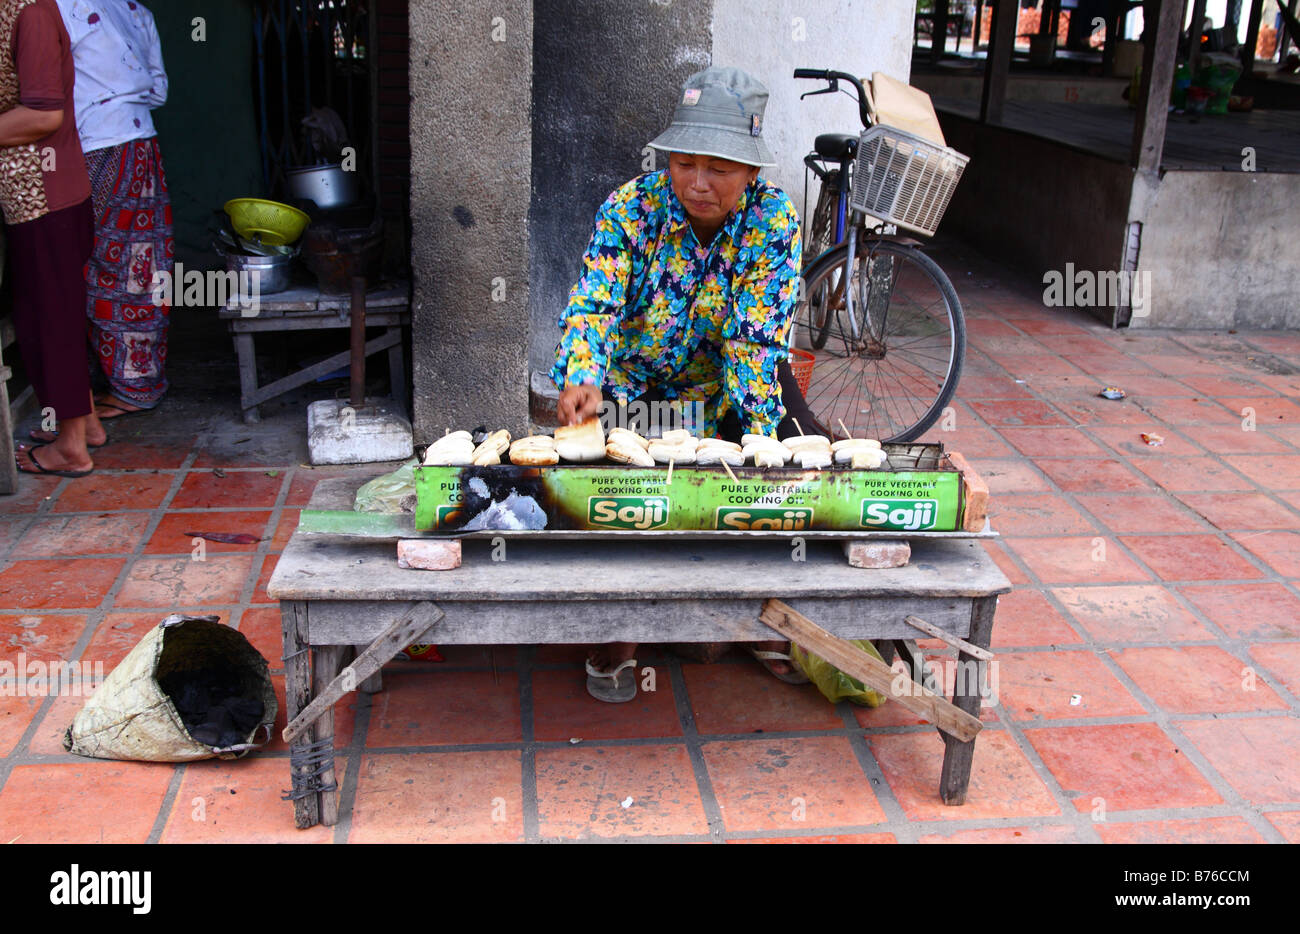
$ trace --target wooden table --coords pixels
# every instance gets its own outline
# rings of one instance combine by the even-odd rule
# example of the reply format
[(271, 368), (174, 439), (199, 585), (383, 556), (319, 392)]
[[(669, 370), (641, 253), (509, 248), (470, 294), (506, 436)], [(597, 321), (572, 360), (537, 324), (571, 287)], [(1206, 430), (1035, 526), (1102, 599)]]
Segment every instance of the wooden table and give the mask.
[[(350, 360), (350, 352), (346, 350), (264, 386), (258, 387), (254, 335), (261, 332), (350, 328), (351, 295), (324, 295), (316, 285), (295, 285), (288, 290), (261, 297), (255, 310), (242, 307), (234, 300), (219, 312), (219, 317), (226, 322), (234, 341), (239, 363), (241, 402), (245, 423), (260, 421), (258, 405), (347, 365)], [(406, 381), (401, 328), (410, 324), (410, 283), (402, 283), (382, 284), (366, 293), (366, 326), (385, 328), (385, 333), (366, 342), (364, 351), (367, 356), (387, 350), (392, 397), (399, 410), (406, 411)]]
[[(397, 567), (394, 544), (294, 532), (267, 587), (281, 605), (288, 721), (292, 721), (321, 689), (337, 677), (346, 649), (368, 644), (413, 607), (433, 605), (444, 614), (422, 640), (442, 644), (543, 644), (715, 642), (771, 641), (775, 633), (757, 620), (764, 599), (778, 597), (837, 637), (874, 640), (888, 663), (898, 648), (913, 667), (921, 662), (912, 642), (919, 633), (903, 619), (911, 613), (981, 648), (989, 648), (998, 594), (1009, 592), (1011, 585), (977, 540), (915, 540), (907, 567), (869, 570), (849, 567), (838, 544), (808, 540), (803, 561), (792, 561), (790, 543), (778, 541), (743, 543), (677, 539), (670, 541), (509, 541), (505, 561), (491, 560), (491, 541), (465, 540), (463, 566), (451, 571), (403, 570)], [(333, 772), (333, 715), (329, 711), (314, 723), (310, 739), (290, 744), (296, 825), (337, 822), (338, 804)], [(964, 804), (974, 745), (946, 736), (940, 795), (947, 804)], [(364, 476), (330, 479), (319, 484), (308, 509), (347, 509)], [(978, 717), (981, 696), (967, 692), (952, 699), (959, 708)], [(962, 652), (961, 662), (978, 666), (982, 685), (985, 664)], [(380, 690), (378, 676), (356, 686), (368, 691)]]

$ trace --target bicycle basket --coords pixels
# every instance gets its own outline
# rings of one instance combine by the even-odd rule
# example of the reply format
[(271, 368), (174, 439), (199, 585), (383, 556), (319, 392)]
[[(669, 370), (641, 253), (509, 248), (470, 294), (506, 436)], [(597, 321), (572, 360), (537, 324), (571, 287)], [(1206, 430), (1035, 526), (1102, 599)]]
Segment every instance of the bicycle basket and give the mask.
[(969, 158), (953, 149), (933, 143), (893, 127), (876, 125), (862, 132), (850, 197), (851, 207), (884, 221), (929, 236), (934, 234)]

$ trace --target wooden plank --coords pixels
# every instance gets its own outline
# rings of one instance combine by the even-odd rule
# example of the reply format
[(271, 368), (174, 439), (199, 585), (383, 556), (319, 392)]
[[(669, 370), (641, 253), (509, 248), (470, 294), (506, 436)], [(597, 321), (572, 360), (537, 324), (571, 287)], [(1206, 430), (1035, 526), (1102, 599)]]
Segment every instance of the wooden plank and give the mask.
[(1206, 8), (1206, 0), (1193, 0), (1192, 11), (1188, 32), (1189, 38), (1189, 47), (1188, 68), (1194, 79), (1199, 70), (1202, 55), (1200, 39), (1203, 33), (1203, 24)]
[(1148, 40), (1144, 48), (1141, 85), (1139, 91), (1130, 152), (1130, 164), (1142, 172), (1153, 173), (1158, 171), (1161, 165), (1166, 133), (1168, 102), (1174, 75), (1179, 35), (1182, 24), (1182, 0), (1153, 0), (1159, 7), (1153, 22), (1147, 19), (1145, 30)]
[(284, 740), (289, 743), (293, 742), (341, 697), (357, 688), (358, 684), (376, 673), (403, 648), (420, 640), (445, 614), (432, 602), (420, 602), (407, 607), (401, 616), (376, 637), (358, 657), (322, 690), (294, 717), (289, 721), (282, 734)]
[[(770, 587), (761, 597), (742, 599), (706, 598), (669, 600), (653, 597), (591, 600), (580, 597), (568, 598), (557, 586), (557, 593), (524, 601), (499, 601), (486, 596), (464, 599), (439, 597), (437, 601), (448, 615), (437, 627), (437, 644), (593, 644), (611, 642), (736, 642), (771, 641), (770, 629), (757, 619), (763, 600), (775, 594), (828, 631), (845, 639), (915, 638), (918, 632), (903, 621), (910, 612), (965, 638), (970, 616), (970, 598), (880, 597), (858, 599), (850, 597), (810, 599), (790, 596), (787, 588)], [(333, 600), (312, 601), (312, 644), (366, 644), (400, 615), (402, 600)], [(457, 573), (407, 571), (408, 575), (440, 578)], [(519, 567), (511, 571), (507, 560), (502, 573), (521, 574)], [(480, 560), (491, 562), (486, 550)]]
[(986, 661), (990, 660), (995, 656), (990, 651), (972, 644), (943, 630), (936, 626), (914, 615), (905, 616), (905, 622), (917, 629), (954, 647), (966, 652), (978, 659)]
[(1247, 77), (1253, 75), (1256, 61), (1255, 54), (1262, 17), (1262, 11), (1265, 0), (1254, 0), (1251, 4), (1246, 38), (1240, 52), (1244, 73)]
[(937, 726), (951, 737), (963, 742), (971, 742), (983, 727), (978, 719), (922, 686), (909, 679), (901, 692), (895, 692), (895, 685), (901, 676), (889, 667), (850, 643), (827, 632), (810, 620), (779, 600), (771, 599), (764, 603), (760, 619), (787, 638), (824, 659), (869, 687), (884, 694)]
[[(789, 548), (782, 542), (766, 543), (675, 539), (619, 542), (617, 551), (608, 539), (510, 541), (507, 561), (491, 561), (492, 540), (466, 539), (463, 567), (433, 575), (397, 568), (390, 543), (295, 535), (280, 557), (267, 589), (272, 599), (353, 600), (413, 600), (432, 599), (506, 601), (549, 600), (562, 593), (568, 600), (687, 599), (764, 599), (776, 592), (799, 598), (957, 598), (1010, 592), (1011, 585), (978, 540), (917, 540), (912, 543), (912, 560), (907, 566), (875, 570), (869, 575), (847, 565), (836, 542), (808, 540), (800, 568), (793, 568)], [(816, 573), (803, 573), (805, 564)], [(612, 563), (619, 573), (608, 573)]]
[[(945, 750), (940, 782), (940, 797), (945, 805), (958, 806), (965, 803), (974, 749), (974, 741), (962, 741), (950, 735), (944, 735)], [(986, 663), (962, 651), (958, 657), (959, 673), (955, 682), (953, 704), (967, 715), (977, 719), (982, 700), (980, 693), (960, 693), (963, 679), (960, 675), (961, 666), (978, 665), (978, 685), (985, 684)], [(994, 596), (974, 601), (971, 617), (971, 641), (984, 648), (989, 647), (997, 600)]]
[(913, 639), (894, 639), (893, 645), (900, 658), (911, 673), (912, 680), (930, 690), (934, 691), (936, 686), (934, 677), (927, 667), (923, 652), (919, 648)]
[(986, 123), (1002, 123), (1007, 79), (1014, 45), (1019, 3), (1014, 0), (995, 0), (993, 20), (980, 105), (980, 121)]
[[(337, 674), (345, 647), (339, 646), (327, 646), (313, 648), (313, 690), (318, 696)], [(329, 766), (318, 779), (323, 789), (319, 795), (320, 822), (327, 826), (334, 826), (338, 820), (338, 791), (323, 790), (337, 781), (332, 759)], [(312, 732), (314, 742), (329, 741), (332, 749), (334, 729), (334, 713), (332, 705), (324, 711), (316, 721)]]
[[(347, 329), (351, 326), (349, 319), (331, 312), (326, 314), (315, 313), (291, 316), (264, 316), (227, 319), (227, 329), (234, 333), (249, 332), (279, 332), (309, 330)], [(367, 327), (399, 327), (409, 324), (410, 317), (408, 312), (385, 312), (381, 309), (366, 315)]]
[[(324, 360), (277, 380), (243, 396), (242, 401), (245, 408), (254, 406), (314, 380), (319, 377), (331, 372), (350, 362), (351, 350), (338, 353)], [(400, 343), (400, 335), (395, 339), (391, 333), (386, 333), (365, 343), (365, 354), (368, 356), (388, 348), (396, 343)], [(241, 337), (251, 340), (248, 335), (237, 335), (237, 339)], [(241, 385), (244, 377), (241, 366)]]
[[(308, 620), (308, 607), (304, 601), (281, 602), (283, 653), (285, 676), (286, 718), (292, 721), (311, 701), (312, 692), (309, 645), (307, 636)], [(319, 796), (314, 793), (294, 799), (295, 824), (300, 830), (319, 824)], [(309, 769), (305, 767), (294, 768), (291, 763), (291, 776), (296, 782), (309, 781)], [(301, 748), (304, 744), (296, 744)]]
[[(18, 490), (18, 470), (15, 456), (13, 436), (14, 424), (10, 407), (7, 382), (12, 375), (9, 367), (3, 365), (3, 354), (0, 350), (0, 494), (12, 494)], [(0, 321), (8, 323), (7, 317)]]

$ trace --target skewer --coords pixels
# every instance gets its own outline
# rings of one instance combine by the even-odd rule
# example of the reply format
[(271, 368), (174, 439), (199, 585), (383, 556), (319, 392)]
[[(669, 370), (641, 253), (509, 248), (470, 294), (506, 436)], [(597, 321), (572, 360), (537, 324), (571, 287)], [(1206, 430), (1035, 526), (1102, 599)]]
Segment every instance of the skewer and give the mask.
[(727, 474), (734, 483), (740, 483), (726, 460), (722, 460), (721, 463)]
[(799, 431), (800, 436), (806, 436), (797, 418), (792, 416), (792, 420), (796, 426)]
[(671, 486), (672, 475), (675, 463), (675, 460), (670, 458), (665, 485), (666, 487)]
[(837, 421), (841, 428), (845, 433), (846, 439), (851, 440), (852, 436), (843, 422), (841, 418), (837, 418)]

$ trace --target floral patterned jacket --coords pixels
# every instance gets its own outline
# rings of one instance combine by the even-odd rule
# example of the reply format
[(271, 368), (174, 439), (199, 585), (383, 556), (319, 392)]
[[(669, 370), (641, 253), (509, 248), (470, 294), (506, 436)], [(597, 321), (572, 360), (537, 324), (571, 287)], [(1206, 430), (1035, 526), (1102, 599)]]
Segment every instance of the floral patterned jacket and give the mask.
[(744, 191), (738, 204), (707, 248), (701, 247), (673, 190), (666, 169), (639, 176), (613, 192), (598, 211), (581, 278), (574, 286), (559, 323), (562, 333), (551, 377), (560, 388), (587, 384), (599, 386), (617, 399), (633, 401), (654, 385), (669, 399), (704, 403), (704, 433), (712, 435), (727, 411), (736, 411), (744, 431), (772, 435), (785, 412), (775, 370), (787, 356), (801, 259), (800, 223), (789, 196), (760, 177)]

